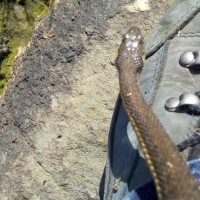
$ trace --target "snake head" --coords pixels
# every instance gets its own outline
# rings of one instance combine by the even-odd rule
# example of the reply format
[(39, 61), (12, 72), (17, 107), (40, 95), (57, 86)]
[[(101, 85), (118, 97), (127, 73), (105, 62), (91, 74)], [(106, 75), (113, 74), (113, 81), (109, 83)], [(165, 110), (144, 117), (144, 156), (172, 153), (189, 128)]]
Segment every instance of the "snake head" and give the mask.
[(136, 70), (136, 72), (140, 72), (144, 63), (145, 57), (144, 44), (143, 37), (139, 29), (140, 28), (135, 27), (131, 27), (128, 32), (123, 36), (123, 40), (118, 50), (118, 55), (116, 61), (116, 66), (120, 66), (123, 62), (125, 64), (124, 67), (127, 64), (132, 64), (134, 70)]

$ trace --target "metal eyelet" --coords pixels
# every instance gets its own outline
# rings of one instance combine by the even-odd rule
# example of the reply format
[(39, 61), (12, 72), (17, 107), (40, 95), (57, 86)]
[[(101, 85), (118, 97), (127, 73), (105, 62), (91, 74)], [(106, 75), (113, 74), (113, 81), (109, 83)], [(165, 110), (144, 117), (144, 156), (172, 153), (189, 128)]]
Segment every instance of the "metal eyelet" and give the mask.
[(179, 99), (180, 101), (179, 108), (180, 106), (189, 105), (200, 105), (200, 99), (195, 94), (189, 93), (185, 93), (181, 95), (180, 95)]
[(188, 106), (186, 105), (191, 105), (200, 106), (200, 100), (198, 96), (194, 94), (190, 93), (185, 93), (181, 95), (180, 94), (179, 98), (173, 97), (168, 99), (166, 102), (165, 106), (166, 110), (170, 111), (171, 112), (177, 111), (181, 109), (181, 107)]
[(176, 111), (176, 110), (178, 107), (180, 103), (180, 100), (178, 98), (174, 97), (170, 98), (166, 101), (165, 107), (168, 111), (172, 112)]
[(180, 58), (179, 62), (182, 67), (191, 68), (196, 67), (198, 64), (200, 67), (200, 52), (196, 51), (195, 52), (189, 51), (187, 51), (183, 53), (180, 57)]

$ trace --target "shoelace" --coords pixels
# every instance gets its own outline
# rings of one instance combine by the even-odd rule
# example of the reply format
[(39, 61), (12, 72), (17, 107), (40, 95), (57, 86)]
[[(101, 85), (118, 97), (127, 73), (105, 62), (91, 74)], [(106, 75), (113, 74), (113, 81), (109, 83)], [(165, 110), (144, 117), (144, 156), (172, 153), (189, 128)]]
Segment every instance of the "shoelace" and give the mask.
[[(188, 113), (191, 114), (196, 115), (200, 115), (200, 105), (188, 105)], [(196, 93), (194, 94), (200, 98), (200, 91), (196, 91), (198, 92), (194, 92)]]
[(193, 147), (198, 144), (200, 143), (200, 134), (197, 133), (189, 137), (182, 142), (180, 142), (180, 143), (176, 145), (178, 149), (180, 152), (188, 148), (189, 147)]
[[(189, 137), (183, 141), (178, 144), (177, 143), (177, 147), (180, 152), (188, 148), (189, 147), (193, 147), (198, 144), (200, 143), (200, 133), (195, 133), (195, 134)], [(188, 105), (188, 113), (191, 114), (196, 115), (200, 115), (200, 105)], [(196, 94), (200, 99), (200, 91), (196, 91), (198, 92), (195, 92), (195, 96)]]

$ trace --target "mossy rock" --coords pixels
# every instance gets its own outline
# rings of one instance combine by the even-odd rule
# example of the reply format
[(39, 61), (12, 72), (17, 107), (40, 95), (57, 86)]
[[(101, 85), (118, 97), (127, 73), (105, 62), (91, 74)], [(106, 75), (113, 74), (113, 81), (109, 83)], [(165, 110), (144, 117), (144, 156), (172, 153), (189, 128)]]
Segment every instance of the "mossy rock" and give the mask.
[[(38, 16), (45, 16), (53, 2), (53, 0), (38, 0), (4, 0), (0, 2), (0, 36), (8, 39), (7, 47), (9, 48), (9, 55), (5, 54), (4, 60), (0, 62), (1, 65), (0, 70), (0, 96), (5, 92), (7, 84), (12, 74), (12, 64), (17, 53), (19, 47), (26, 45), (31, 36), (33, 31), (33, 27), (35, 20)], [(1, 52), (1, 45), (0, 50)]]

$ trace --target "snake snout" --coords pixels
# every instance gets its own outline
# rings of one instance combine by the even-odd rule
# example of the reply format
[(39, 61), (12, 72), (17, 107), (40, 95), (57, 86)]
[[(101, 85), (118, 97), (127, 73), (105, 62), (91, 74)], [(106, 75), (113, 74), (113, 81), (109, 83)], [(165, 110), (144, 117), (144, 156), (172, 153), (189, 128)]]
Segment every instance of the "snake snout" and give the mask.
[(143, 37), (141, 34), (140, 30), (136, 27), (131, 27), (128, 32), (124, 35), (123, 40), (118, 50), (118, 55), (116, 59), (115, 64), (119, 70), (123, 68), (123, 66), (130, 65), (132, 66), (132, 69), (138, 73), (141, 71), (144, 63), (144, 58), (143, 60), (144, 56), (145, 58)]
[(126, 50), (127, 54), (131, 55), (131, 57), (130, 57), (134, 63), (135, 63), (134, 68), (137, 72), (138, 73), (140, 73), (142, 69), (144, 62), (145, 58), (144, 45), (143, 37), (139, 29), (140, 28), (135, 27), (131, 27), (128, 32), (124, 35), (124, 43)]
[(140, 30), (136, 27), (132, 27), (124, 36), (124, 40), (126, 47), (128, 51), (133, 51), (137, 50), (140, 46), (142, 43), (143, 45), (143, 36), (141, 34)]

